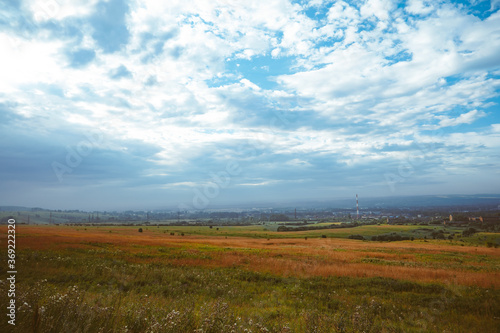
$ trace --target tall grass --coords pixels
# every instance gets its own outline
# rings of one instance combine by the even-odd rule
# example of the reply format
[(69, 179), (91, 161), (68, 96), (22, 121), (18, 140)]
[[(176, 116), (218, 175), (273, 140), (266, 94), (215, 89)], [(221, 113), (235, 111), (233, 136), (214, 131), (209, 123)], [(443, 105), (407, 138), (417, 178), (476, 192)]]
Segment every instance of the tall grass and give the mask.
[[(109, 229), (77, 230), (67, 227), (53, 228), (28, 227), (18, 229), (16, 300), (17, 308), (16, 327), (8, 326), (6, 316), (0, 323), (0, 332), (280, 332), (496, 332), (500, 326), (499, 249), (460, 247), (442, 244), (412, 243), (382, 243), (332, 239), (281, 239), (273, 240), (241, 238), (170, 236), (145, 230), (142, 234), (118, 228), (109, 233)], [(6, 295), (8, 288), (3, 271), (0, 275), (0, 295)], [(0, 237), (0, 255), (5, 256), (5, 238)], [(6, 309), (7, 297), (0, 297), (0, 307)]]
[[(454, 285), (430, 284), (383, 278), (321, 277), (282, 276), (274, 274), (257, 272), (240, 268), (210, 268), (143, 263), (133, 263), (107, 255), (114, 253), (112, 249), (88, 252), (62, 249), (55, 251), (47, 250), (42, 253), (30, 250), (20, 250), (18, 262), (21, 279), (18, 283), (16, 332), (396, 332), (441, 331), (494, 332), (499, 324), (500, 294), (498, 290)], [(4, 320), (0, 325), (0, 331), (7, 332), (12, 328)], [(0, 294), (6, 294), (6, 283), (1, 283)]]
[(322, 276), (383, 277), (416, 281), (472, 285), (487, 287), (500, 287), (500, 250), (493, 248), (460, 247), (447, 244), (430, 244), (422, 242), (395, 242), (389, 243), (367, 242), (345, 239), (282, 239), (268, 240), (264, 239), (179, 236), (173, 237), (145, 230), (142, 234), (129, 228), (115, 228), (111, 234), (107, 229), (79, 230), (66, 227), (55, 228), (29, 227), (23, 235), (22, 241), (25, 247), (35, 250), (51, 250), (58, 251), (67, 249), (71, 253), (68, 260), (73, 260), (75, 256), (84, 255), (88, 252), (97, 255), (139, 264), (154, 263), (163, 265), (215, 267), (236, 267), (275, 274), (307, 277)]

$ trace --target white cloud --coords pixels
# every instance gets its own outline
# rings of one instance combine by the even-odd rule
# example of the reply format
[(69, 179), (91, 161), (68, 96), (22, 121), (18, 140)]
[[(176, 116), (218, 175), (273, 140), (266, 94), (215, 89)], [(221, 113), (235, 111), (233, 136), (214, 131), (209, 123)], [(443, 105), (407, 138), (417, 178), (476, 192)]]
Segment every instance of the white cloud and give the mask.
[(372, 15), (376, 16), (380, 20), (387, 20), (389, 17), (389, 13), (393, 7), (393, 3), (388, 0), (369, 0), (361, 6), (360, 12), (363, 17), (369, 17)]
[(285, 163), (287, 165), (289, 165), (295, 167), (307, 167), (312, 165), (307, 161), (296, 158), (294, 159), (290, 160)]
[(254, 90), (259, 91), (262, 89), (247, 79), (242, 79), (240, 82), (246, 87)]
[[(500, 148), (500, 134), (495, 133), (479, 132), (465, 132), (463, 133), (452, 133), (446, 137), (446, 140), (442, 142), (449, 146), (456, 145), (462, 145), (466, 147), (466, 152), (470, 154), (469, 158), (480, 157), (484, 161), (492, 162), (488, 158), (488, 154), (481, 154), (485, 151), (484, 146), (492, 150), (489, 151), (498, 151)], [(454, 154), (449, 154), (450, 159), (455, 159)]]
[(486, 115), (483, 111), (478, 112), (477, 110), (472, 110), (472, 111), (462, 114), (458, 117), (457, 118), (439, 117), (437, 117), (441, 119), (439, 124), (441, 127), (456, 126), (462, 124), (469, 124), (473, 122), (479, 118), (486, 116)]
[(338, 1), (329, 9), (328, 14), (328, 21), (333, 24), (340, 26), (345, 26), (351, 23), (357, 23), (359, 20), (359, 11), (354, 7), (350, 5), (344, 1)]
[(161, 188), (165, 188), (166, 189), (176, 187), (182, 187), (195, 188), (200, 186), (204, 184), (200, 184), (193, 182), (176, 182), (174, 183), (170, 183), (162, 185)]
[(496, 133), (500, 133), (500, 124), (492, 124), (491, 127), (492, 127), (492, 131)]
[(20, 85), (38, 82), (51, 82), (62, 76), (62, 70), (60, 66), (61, 61), (61, 57), (59, 53), (63, 43), (56, 41), (29, 41), (19, 37), (10, 35), (4, 33), (0, 33), (0, 49), (3, 49), (0, 53), (0, 71), (2, 74), (2, 79), (0, 82), (0, 91), (12, 91)]
[(406, 11), (412, 14), (427, 14), (431, 13), (434, 9), (433, 2), (428, 0), (409, 0), (405, 8)]
[[(488, 19), (481, 20), (452, 5), (426, 1), (408, 1), (405, 10), (394, 8), (393, 3), (385, 0), (365, 1), (359, 8), (339, 0), (326, 9), (318, 2), (302, 5), (284, 0), (267, 2), (193, 1), (140, 1), (131, 3), (126, 23), (131, 35), (129, 45), (111, 55), (96, 51), (95, 59), (83, 68), (70, 68), (67, 56), (68, 51), (97, 48), (85, 16), (91, 15), (96, 3), (60, 1), (61, 7), (50, 16), (62, 24), (78, 24), (82, 39), (70, 36), (61, 37), (39, 27), (27, 37), (15, 32), (0, 32), (0, 83), (1, 101), (16, 104), (15, 112), (38, 120), (29, 124), (36, 131), (83, 131), (87, 128), (100, 128), (107, 133), (108, 148), (120, 151), (133, 141), (157, 148), (143, 159), (169, 171), (181, 172), (196, 159), (211, 158), (221, 163), (237, 153), (236, 148), (243, 141), (265, 156), (277, 156), (265, 168), (317, 168), (311, 157), (329, 158), (335, 163), (353, 167), (373, 163), (391, 163), (404, 158), (420, 142), (436, 142), (477, 157), (487, 156), (490, 150), (482, 151), (476, 148), (495, 149), (496, 145), (488, 142), (499, 130), (496, 123), (483, 132), (442, 136), (421, 134), (445, 126), (447, 131), (465, 131), (455, 126), (471, 124), (481, 117), (492, 117), (484, 111), (499, 94), (500, 13), (492, 13)], [(454, 152), (443, 149), (431, 152), (436, 167), (453, 159)], [(253, 179), (241, 182), (241, 186), (261, 186), (281, 183), (289, 180)], [(326, 11), (326, 18), (316, 20), (305, 15), (304, 6), (314, 6)], [(117, 81), (109, 75), (122, 65), (132, 74)], [(181, 181), (164, 185), (171, 188), (195, 186), (195, 182)], [(257, 155), (241, 157), (250, 166), (264, 156)], [(275, 77), (276, 87), (265, 89), (267, 74)], [(283, 123), (277, 112), (296, 117), (294, 122)], [(244, 60), (258, 60), (253, 69), (245, 68)], [(78, 23), (63, 20), (71, 17), (82, 18)], [(37, 1), (26, 3), (27, 8), (37, 7)], [(240, 67), (231, 67), (237, 58)], [(461, 115), (452, 114), (458, 109), (463, 110)]]
[[(405, 33), (396, 35), (378, 30), (371, 32), (356, 34), (352, 40), (343, 40), (343, 45), (354, 43), (346, 47), (340, 46), (317, 59), (323, 63), (323, 68), (278, 77), (278, 82), (304, 97), (311, 98), (314, 102), (308, 106), (335, 119), (365, 119), (369, 110), (379, 110), (374, 115), (374, 120), (386, 125), (391, 123), (400, 126), (410, 126), (429, 117), (427, 113), (436, 109), (436, 105), (442, 105), (440, 112), (451, 109), (455, 105), (462, 105), (472, 100), (476, 101), (475, 107), (483, 106), (482, 102), (497, 95), (495, 91), (498, 81), (470, 72), (471, 78), (464, 77), (462, 81), (452, 85), (442, 85), (443, 78), (465, 73), (477, 63), (485, 62), (486, 67), (500, 45), (497, 31), (492, 29), (492, 23), (497, 21), (496, 13), (483, 22), (450, 7), (444, 7), (438, 12), (438, 16), (419, 20), (411, 26), (405, 25)], [(351, 21), (358, 18), (357, 12), (344, 3), (338, 2), (330, 10), (337, 19), (349, 17)], [(389, 57), (393, 57), (400, 52), (405, 52), (406, 60), (392, 64)], [(407, 123), (401, 123), (403, 114), (411, 115), (412, 119)], [(490, 33), (490, 39), (481, 34)], [(468, 89), (461, 89), (465, 84)], [(477, 34), (477, 38), (469, 37)], [(337, 24), (343, 24), (338, 19)], [(495, 65), (490, 63), (490, 69)], [(436, 84), (441, 84), (439, 90)]]
[(42, 22), (53, 19), (60, 20), (70, 17), (84, 17), (94, 12), (94, 6), (99, 0), (28, 0), (23, 3), (24, 6), (31, 11), (33, 18), (36, 22)]
[(265, 186), (272, 185), (282, 182), (279, 180), (265, 180), (267, 181), (263, 181), (254, 183), (242, 183), (236, 185), (243, 186)]

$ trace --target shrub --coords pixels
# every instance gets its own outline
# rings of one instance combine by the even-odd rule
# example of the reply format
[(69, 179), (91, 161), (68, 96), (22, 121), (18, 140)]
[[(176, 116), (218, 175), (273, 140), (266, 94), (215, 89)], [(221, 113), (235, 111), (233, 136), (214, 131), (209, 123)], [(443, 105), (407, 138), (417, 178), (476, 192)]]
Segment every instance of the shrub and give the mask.
[(139, 227), (138, 232), (142, 232), (141, 233), (144, 231), (142, 230), (144, 229), (140, 228)]
[(438, 233), (435, 237), (435, 239), (440, 239), (444, 240), (445, 238), (444, 234), (440, 233)]
[(395, 241), (410, 240), (410, 238), (405, 236), (404, 237), (400, 235), (393, 233), (392, 234), (386, 235), (372, 236), (371, 240), (374, 241)]
[(465, 230), (462, 233), (462, 234), (464, 237), (468, 237), (471, 236), (477, 232), (478, 231), (474, 228), (469, 228)]
[(347, 237), (350, 239), (364, 240), (365, 238), (361, 235), (351, 235)]

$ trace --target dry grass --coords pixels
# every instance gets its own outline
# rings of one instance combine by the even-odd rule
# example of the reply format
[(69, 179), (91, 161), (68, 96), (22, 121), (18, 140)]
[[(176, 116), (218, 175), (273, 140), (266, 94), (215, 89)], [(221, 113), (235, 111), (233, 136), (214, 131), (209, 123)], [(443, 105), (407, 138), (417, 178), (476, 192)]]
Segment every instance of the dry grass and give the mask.
[[(473, 285), (498, 288), (500, 284), (500, 250), (493, 248), (458, 246), (419, 242), (393, 242), (389, 243), (367, 242), (345, 239), (274, 239), (270, 240), (238, 237), (190, 236), (175, 236), (146, 230), (142, 233), (138, 233), (136, 228), (125, 227), (76, 229), (72, 227), (18, 226), (17, 235), (19, 249), (27, 248), (35, 250), (78, 248), (95, 248), (96, 245), (113, 247), (122, 251), (123, 257), (128, 262), (169, 264), (183, 266), (226, 267), (238, 267), (253, 271), (270, 273), (285, 276), (309, 277), (315, 276), (383, 277), (421, 282), (438, 282), (448, 284)], [(158, 256), (158, 248), (164, 248), (182, 252), (179, 257)], [(464, 258), (468, 260), (468, 265), (460, 265)], [(476, 262), (475, 258), (483, 261), (486, 257), (488, 262)], [(149, 254), (141, 257), (136, 254)]]
[[(19, 225), (16, 231), (17, 243), (16, 261), (19, 268), (17, 323), (13, 332), (240, 332), (413, 332), (421, 331), (445, 332), (493, 332), (498, 327), (500, 255), (498, 249), (452, 245), (448, 242), (403, 242), (383, 243), (334, 238), (288, 238), (272, 239), (253, 237), (251, 232), (260, 230), (239, 228), (249, 237), (229, 237), (203, 234), (194, 237), (187, 226), (174, 232), (185, 232), (186, 236), (170, 236), (167, 228), (145, 227), (141, 234), (136, 227), (107, 227), (29, 226)], [(5, 321), (0, 321), (0, 332), (13, 330)], [(0, 232), (0, 246), (6, 250), (6, 234)], [(6, 296), (8, 285), (0, 282), (0, 292)], [(0, 299), (0, 305), (6, 306), (4, 299)]]

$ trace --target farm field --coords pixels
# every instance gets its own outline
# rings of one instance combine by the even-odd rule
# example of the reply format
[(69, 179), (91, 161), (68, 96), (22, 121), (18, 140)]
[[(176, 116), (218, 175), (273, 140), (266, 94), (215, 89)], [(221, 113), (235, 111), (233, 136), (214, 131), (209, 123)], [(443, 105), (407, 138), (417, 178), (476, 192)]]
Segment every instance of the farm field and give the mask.
[[(354, 228), (283, 232), (276, 232), (272, 225), (200, 227), (146, 226), (139, 227), (41, 226), (18, 225), (16, 233), (16, 263), (17, 267), (16, 296), (17, 308), (15, 332), (444, 332), (497, 332), (500, 325), (500, 249), (484, 246), (486, 240), (497, 242), (500, 234), (479, 233), (463, 242), (455, 240), (424, 240), (385, 242), (346, 239), (351, 234), (367, 236), (395, 233), (418, 234), (420, 226), (371, 225)], [(1, 226), (1, 255), (6, 257), (6, 226)], [(2, 271), (0, 293), (7, 294), (6, 274)], [(2, 319), (0, 331), (7, 332), (13, 328)]]

